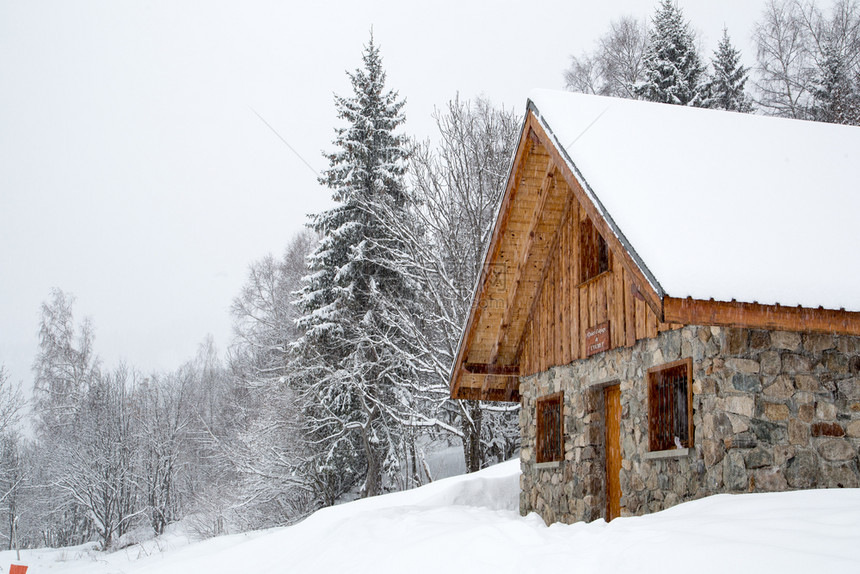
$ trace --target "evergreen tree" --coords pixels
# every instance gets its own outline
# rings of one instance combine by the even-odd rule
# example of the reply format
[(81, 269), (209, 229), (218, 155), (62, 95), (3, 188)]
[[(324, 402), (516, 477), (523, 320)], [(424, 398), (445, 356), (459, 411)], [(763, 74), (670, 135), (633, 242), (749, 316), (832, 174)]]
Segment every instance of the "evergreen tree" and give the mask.
[(334, 96), (338, 115), (347, 125), (336, 130), (335, 152), (327, 156), (331, 165), (320, 182), (332, 189), (337, 206), (314, 217), (311, 226), (320, 236), (320, 243), (309, 259), (309, 272), (298, 303), (304, 315), (297, 321), (304, 334), (296, 343), (295, 378), (306, 408), (305, 416), (315, 443), (321, 447), (308, 470), (317, 477), (326, 504), (363, 477), (362, 493), (368, 497), (379, 493), (386, 486), (383, 476), (387, 470), (395, 481), (400, 450), (399, 412), (411, 402), (405, 388), (414, 377), (412, 342), (398, 315), (409, 311), (413, 301), (411, 281), (394, 262), (399, 240), (391, 234), (386, 218), (405, 216), (408, 199), (402, 180), (407, 161), (406, 140), (395, 132), (405, 119), (397, 92), (386, 89), (381, 57), (372, 37), (363, 54), (363, 68), (348, 74), (354, 91), (351, 97)]
[(813, 119), (824, 122), (853, 125), (860, 125), (860, 73), (857, 78), (852, 78), (841, 51), (832, 46), (827, 46), (824, 50), (824, 60), (817, 75), (812, 91), (813, 96), (812, 113)]
[(683, 16), (682, 11), (669, 0), (662, 0), (654, 19), (644, 58), (644, 79), (635, 88), (636, 95), (646, 100), (681, 105), (700, 106), (704, 104), (704, 87), (702, 82), (704, 69), (696, 49), (694, 36)]
[(713, 73), (710, 78), (707, 88), (708, 99), (705, 107), (742, 112), (752, 112), (751, 102), (745, 92), (745, 85), (748, 78), (748, 69), (740, 64), (740, 52), (732, 45), (726, 29), (724, 29), (722, 38), (714, 55), (712, 62)]

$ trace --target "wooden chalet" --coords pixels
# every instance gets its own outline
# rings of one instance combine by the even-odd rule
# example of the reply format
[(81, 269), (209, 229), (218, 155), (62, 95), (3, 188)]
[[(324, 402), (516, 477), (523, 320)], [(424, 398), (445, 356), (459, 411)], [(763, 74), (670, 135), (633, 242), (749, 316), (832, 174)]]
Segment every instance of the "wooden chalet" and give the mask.
[(536, 91), (531, 100), (450, 380), (452, 398), (521, 402), (523, 487), (521, 511), (537, 511), (548, 521), (588, 520), (655, 511), (678, 502), (718, 492), (859, 485), (860, 405), (860, 311), (860, 274), (854, 270), (860, 232), (853, 220), (860, 206), (855, 181), (860, 150), (860, 129), (567, 93)]

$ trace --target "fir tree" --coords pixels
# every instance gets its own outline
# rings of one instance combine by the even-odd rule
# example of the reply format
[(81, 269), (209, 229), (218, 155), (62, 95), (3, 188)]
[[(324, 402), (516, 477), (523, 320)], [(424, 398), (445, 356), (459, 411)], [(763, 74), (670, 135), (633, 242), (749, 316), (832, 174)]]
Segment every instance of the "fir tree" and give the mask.
[(740, 52), (732, 45), (726, 29), (724, 28), (722, 38), (714, 55), (712, 62), (713, 73), (710, 78), (707, 88), (708, 97), (705, 107), (749, 113), (753, 110), (750, 100), (745, 92), (745, 85), (748, 78), (748, 69), (740, 64)]
[(825, 122), (852, 125), (860, 125), (860, 74), (855, 78), (851, 77), (850, 72), (845, 64), (845, 59), (841, 51), (830, 45), (824, 48), (824, 59), (812, 90), (813, 95), (812, 116), (814, 120)]
[(338, 116), (346, 125), (336, 130), (335, 151), (327, 156), (331, 165), (319, 181), (332, 189), (337, 206), (314, 217), (311, 225), (321, 238), (318, 248), (309, 259), (309, 273), (299, 301), (303, 314), (298, 323), (304, 334), (294, 347), (297, 352), (295, 373), (308, 412), (304, 413), (321, 448), (310, 470), (323, 486), (325, 504), (354, 482), (364, 478), (363, 495), (376, 495), (385, 487), (384, 474), (397, 475), (397, 454), (401, 450), (398, 412), (410, 399), (403, 389), (413, 375), (410, 337), (398, 315), (409, 311), (413, 300), (411, 282), (394, 262), (399, 240), (391, 234), (387, 218), (404, 216), (408, 199), (402, 180), (406, 167), (407, 153), (404, 138), (394, 132), (405, 120), (397, 92), (386, 89), (381, 57), (372, 37), (363, 54), (363, 68), (348, 73), (354, 93), (349, 97), (334, 96)]
[(702, 78), (704, 69), (696, 49), (694, 37), (683, 17), (682, 11), (669, 0), (663, 0), (654, 18), (644, 58), (644, 79), (635, 88), (636, 95), (646, 100), (681, 105), (700, 106), (704, 104)]

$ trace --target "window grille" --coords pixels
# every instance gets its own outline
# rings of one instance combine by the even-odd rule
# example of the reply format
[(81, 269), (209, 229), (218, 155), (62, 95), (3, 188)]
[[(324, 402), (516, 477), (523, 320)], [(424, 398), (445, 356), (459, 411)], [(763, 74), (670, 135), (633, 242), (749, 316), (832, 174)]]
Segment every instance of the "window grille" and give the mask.
[(667, 450), (677, 448), (689, 448), (693, 445), (691, 376), (692, 366), (690, 358), (648, 370), (649, 428), (649, 447), (651, 451)]
[(561, 392), (538, 399), (537, 404), (537, 448), (536, 459), (537, 463), (559, 461), (563, 459), (563, 393)]

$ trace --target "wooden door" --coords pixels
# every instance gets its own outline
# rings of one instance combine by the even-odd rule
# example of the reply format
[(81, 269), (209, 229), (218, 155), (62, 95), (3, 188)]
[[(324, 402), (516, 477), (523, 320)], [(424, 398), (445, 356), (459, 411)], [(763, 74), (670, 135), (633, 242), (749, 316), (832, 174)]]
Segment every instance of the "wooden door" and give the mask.
[(606, 485), (606, 520), (610, 521), (620, 515), (620, 503), (621, 495), (620, 480), (621, 458), (620, 435), (621, 408), (620, 401), (620, 385), (615, 385), (605, 388), (605, 435), (606, 469), (607, 476)]

